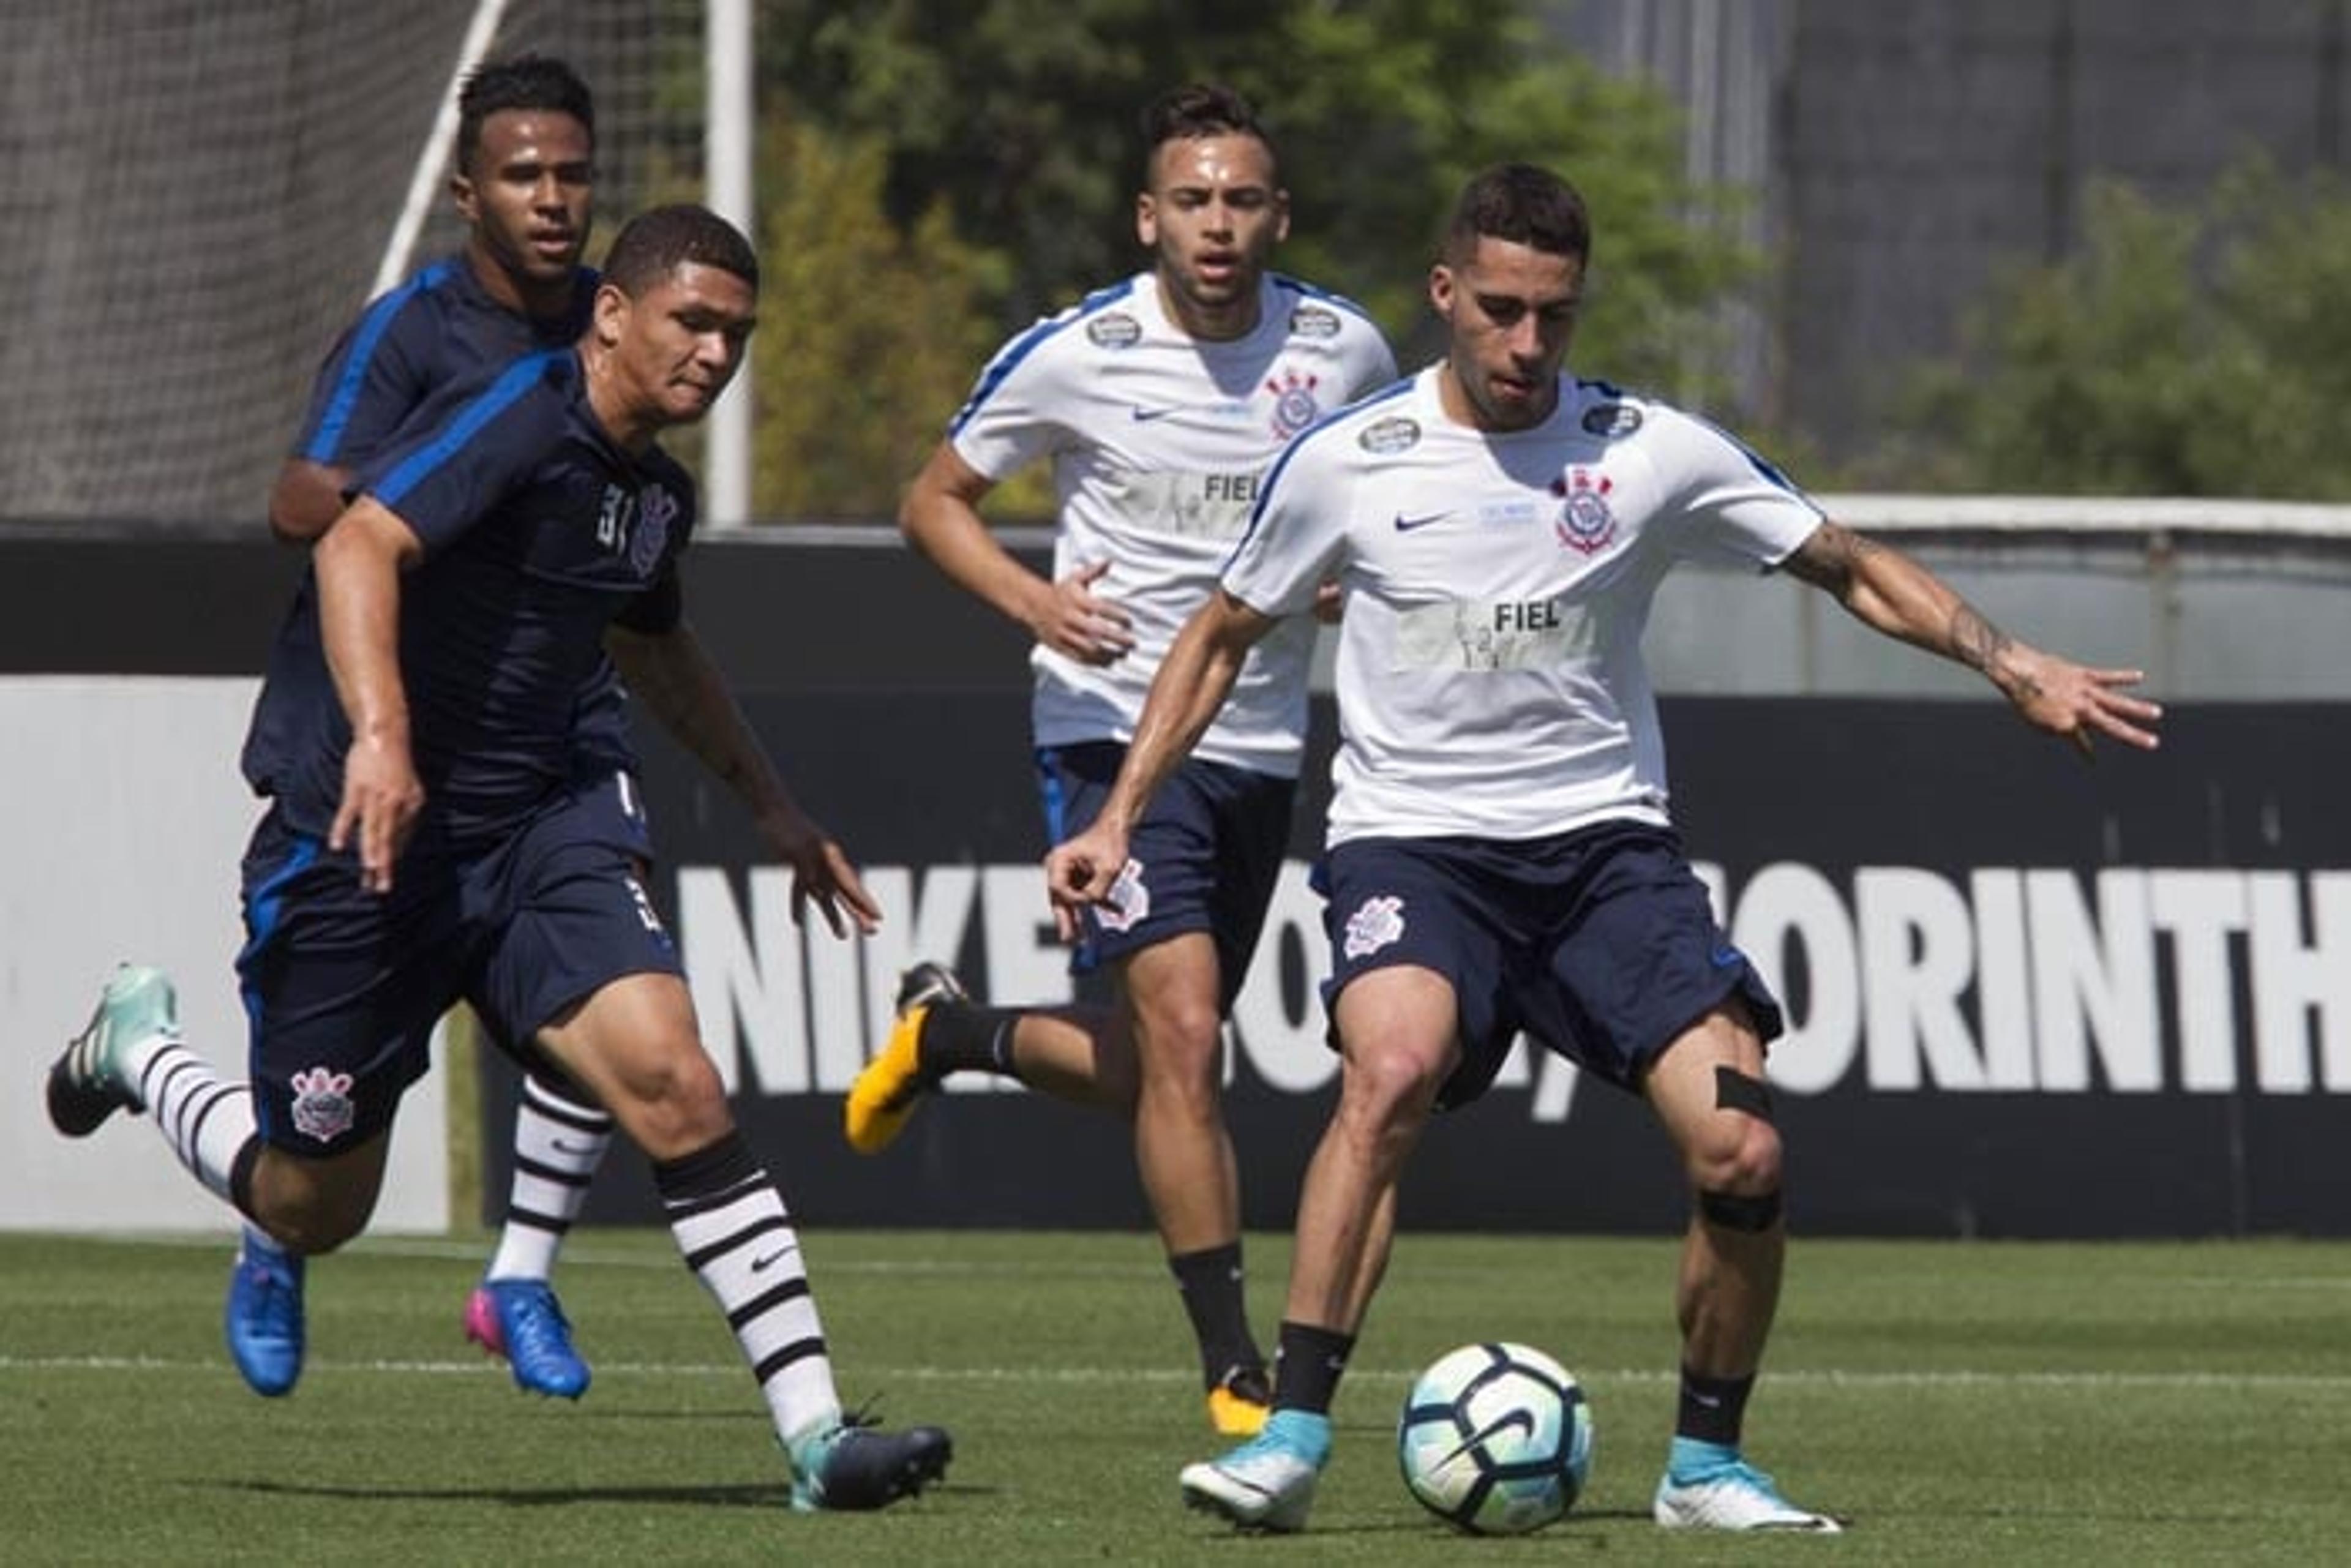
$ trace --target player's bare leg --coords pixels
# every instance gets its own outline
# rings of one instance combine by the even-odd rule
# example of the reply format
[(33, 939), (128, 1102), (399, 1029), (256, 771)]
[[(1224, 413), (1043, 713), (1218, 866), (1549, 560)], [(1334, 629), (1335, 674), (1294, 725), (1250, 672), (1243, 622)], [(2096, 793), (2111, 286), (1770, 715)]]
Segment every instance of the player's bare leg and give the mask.
[(1426, 969), (1397, 965), (1357, 977), (1339, 995), (1337, 1021), (1346, 1057), (1339, 1103), (1310, 1164), (1298, 1207), (1295, 1250), (1271, 1413), (1260, 1437), (1217, 1458), (1185, 1468), (1178, 1480), (1187, 1504), (1257, 1530), (1302, 1530), (1332, 1443), (1329, 1406), (1391, 1246), (1396, 1181), (1458, 1055), (1458, 1010), (1450, 983)]
[(1247, 1322), (1238, 1164), (1222, 1109), (1223, 1021), (1219, 1008), (1220, 966), (1214, 940), (1205, 932), (1186, 932), (1137, 951), (1125, 958), (1120, 973), (1134, 1035), (1133, 1059), (1137, 1077), (1134, 1111), (1136, 1165), (1198, 1344), (1211, 1425), (1226, 1436), (1250, 1436), (1262, 1427), (1271, 1397), (1266, 1360)]
[(926, 1426), (888, 1434), (845, 1420), (799, 1246), (780, 1191), (736, 1129), (716, 1065), (702, 1047), (687, 987), (673, 974), (637, 974), (611, 982), (540, 1036), (571, 1076), (598, 1099), (653, 1163), (654, 1180), (680, 1249), (725, 1313), (769, 1406), (777, 1437), (793, 1469), (795, 1508), (874, 1509), (911, 1495), (943, 1475), (952, 1451), (946, 1433)]
[(1762, 1047), (1741, 1005), (1732, 1001), (1710, 1012), (1659, 1055), (1642, 1087), (1682, 1160), (1694, 1199), (1677, 1290), (1677, 1312), (1683, 1336), (1680, 1406), (1674, 1442), (1653, 1510), (1659, 1523), (1671, 1527), (1835, 1531), (1834, 1520), (1789, 1504), (1768, 1476), (1746, 1462), (1741, 1450), (1743, 1416), (1774, 1317), (1782, 1282), (1786, 1235), (1782, 1206), (1782, 1144), (1771, 1113)]
[(901, 977), (898, 1003), (890, 1032), (856, 1078), (843, 1103), (843, 1132), (852, 1147), (862, 1154), (877, 1155), (893, 1144), (924, 1100), (954, 1073), (970, 1071), (1008, 1077), (1060, 1099), (1132, 1119), (1137, 1090), (1133, 1039), (1123, 1013), (1081, 1005), (1039, 1009), (994, 1007), (971, 999), (951, 969), (932, 960), (913, 965)]
[(1140, 1084), (1131, 1025), (1123, 1014), (1107, 1009), (1074, 1006), (1021, 1011), (1010, 1038), (1013, 1075), (1029, 1087), (1071, 1103), (1103, 1111), (1124, 1119), (1134, 1118)]
[(1363, 973), (1340, 992), (1336, 1019), (1345, 1055), (1339, 1103), (1310, 1165), (1300, 1201), (1296, 1245), (1286, 1316), (1352, 1336), (1357, 1331), (1384, 1270), (1392, 1239), (1396, 1182), (1434, 1108), (1436, 1096), (1458, 1059), (1458, 1007), (1451, 986), (1443, 977), (1419, 967), (1398, 965)]
[(225, 1333), (234, 1363), (254, 1392), (273, 1397), (290, 1392), (301, 1372), (305, 1346), (304, 1256), (336, 1247), (363, 1228), (381, 1187), (389, 1139), (382, 1134), (332, 1159), (306, 1160), (260, 1143), (250, 1084), (224, 1077), (184, 1042), (177, 1024), (175, 988), (161, 969), (127, 964), (108, 979), (93, 1018), (52, 1066), (47, 1087), (50, 1120), (65, 1136), (86, 1137), (116, 1111), (144, 1113), (183, 1166), (211, 1192), (237, 1209), (246, 1220), (225, 1307)]

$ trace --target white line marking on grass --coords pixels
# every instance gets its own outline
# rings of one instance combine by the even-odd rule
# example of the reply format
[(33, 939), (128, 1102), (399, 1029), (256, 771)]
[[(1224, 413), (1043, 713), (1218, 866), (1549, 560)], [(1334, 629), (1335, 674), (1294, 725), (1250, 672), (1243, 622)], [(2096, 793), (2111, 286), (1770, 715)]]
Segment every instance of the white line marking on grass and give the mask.
[[(2002, 1372), (1974, 1370), (1891, 1372), (1796, 1369), (1766, 1373), (1772, 1384), (1863, 1390), (1896, 1387), (2108, 1389), (2351, 1392), (2351, 1374), (2283, 1374), (2197, 1371), (2158, 1373), (2077, 1371)], [(976, 1384), (1053, 1383), (1075, 1385), (1191, 1383), (1197, 1374), (1175, 1368), (878, 1366), (858, 1369), (858, 1381), (870, 1384), (895, 1381)], [(0, 1354), (0, 1371), (169, 1372), (226, 1370), (226, 1361), (111, 1356), (36, 1356)], [(308, 1365), (314, 1370), (371, 1374), (509, 1377), (507, 1366), (497, 1361), (391, 1360), (341, 1361), (313, 1356)], [(616, 1363), (597, 1361), (598, 1375), (742, 1377), (746, 1371), (740, 1363)], [(1611, 1369), (1583, 1375), (1593, 1384), (1656, 1385), (1675, 1382), (1676, 1374), (1654, 1369)], [(1418, 1369), (1350, 1368), (1349, 1380), (1407, 1384)]]
[[(1165, 1278), (1165, 1263), (1155, 1254), (1127, 1264), (1060, 1260), (1045, 1263), (1029, 1258), (992, 1260), (848, 1260), (824, 1256), (818, 1262), (824, 1273), (899, 1277), (1003, 1277)], [(478, 1241), (395, 1236), (361, 1238), (339, 1249), (338, 1256), (376, 1256), (477, 1262), (487, 1257), (495, 1242), (487, 1237)], [(601, 1269), (674, 1273), (682, 1267), (676, 1253), (668, 1250), (600, 1252), (594, 1242), (573, 1239), (562, 1255), (565, 1269)], [(136, 1248), (158, 1247), (234, 1252), (238, 1241), (235, 1233), (115, 1233), (74, 1237), (74, 1241)], [(812, 1238), (820, 1255), (825, 1249), (822, 1234), (817, 1231)]]

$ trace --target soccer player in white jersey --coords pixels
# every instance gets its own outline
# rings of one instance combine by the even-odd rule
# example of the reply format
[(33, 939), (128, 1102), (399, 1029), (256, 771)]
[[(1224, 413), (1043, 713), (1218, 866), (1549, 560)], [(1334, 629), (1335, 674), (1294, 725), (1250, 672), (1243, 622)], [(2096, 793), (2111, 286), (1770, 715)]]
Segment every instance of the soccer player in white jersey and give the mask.
[(1653, 591), (1675, 560), (1702, 554), (1784, 570), (1829, 593), (1868, 627), (1980, 671), (2029, 723), (2087, 747), (2095, 735), (2152, 748), (2158, 707), (2127, 693), (2138, 671), (2087, 668), (2011, 639), (1912, 559), (1843, 528), (1738, 442), (1677, 409), (1562, 375), (1592, 245), (1582, 200), (1551, 172), (1514, 163), (1479, 174), (1462, 193), (1428, 290), (1447, 335), (1445, 358), (1407, 382), (1318, 424), (1290, 446), (1266, 479), (1248, 535), (1163, 664), (1123, 768), (1091, 828), (1049, 855), (1048, 882), (1065, 927), (1113, 892), (1135, 822), (1232, 692), (1253, 644), (1311, 609), (1320, 585), (1335, 575), (1347, 595), (1336, 674), (1342, 737), (1328, 838), (1333, 974), (1325, 992), (1343, 1066), (1341, 1098), (1305, 1177), (1270, 1418), (1258, 1438), (1181, 1474), (1186, 1501), (1257, 1529), (1302, 1529), (1332, 1439), (1328, 1410), (1387, 1249), (1379, 1216), (1431, 1111), (1481, 1093), (1517, 1032), (1646, 1100), (1677, 1151), (1692, 1201), (1675, 1306), (1682, 1331), (1680, 1409), (1653, 1513), (1667, 1527), (1835, 1531), (1834, 1518), (1791, 1504), (1741, 1453), (1741, 1424), (1779, 1294), (1783, 1249), (1782, 1148), (1763, 1067), (1781, 1012), (1752, 967), (1721, 934), (1668, 821), (1663, 746), (1638, 644)]
[[(1351, 303), (1267, 270), (1289, 218), (1273, 148), (1248, 102), (1225, 89), (1197, 84), (1165, 93), (1144, 115), (1144, 179), (1135, 226), (1153, 265), (1016, 337), (994, 357), (909, 492), (900, 519), (909, 540), (950, 577), (1035, 634), (1033, 734), (1051, 842), (1085, 823), (1117, 771), (1156, 665), (1244, 528), (1262, 473), (1286, 440), (1327, 412), (1395, 378), (1395, 359), (1377, 329)], [(1234, 703), (1136, 831), (1114, 897), (1086, 916), (1074, 967), (1106, 968), (1118, 983), (1113, 1012), (980, 1007), (936, 964), (908, 972), (897, 1027), (853, 1087), (844, 1112), (850, 1143), (870, 1154), (892, 1142), (924, 1093), (952, 1071), (995, 1071), (1131, 1118), (1141, 1176), (1198, 1343), (1211, 1424), (1228, 1436), (1262, 1427), (1270, 1381), (1244, 1311), (1238, 1173), (1220, 1103), (1221, 1029), (1260, 930), (1285, 848), (1305, 733), (1312, 622), (1301, 621), (1255, 651), (1238, 673)], [(1061, 508), (1052, 578), (1040, 577), (992, 538), (977, 505), (998, 482), (1036, 461), (1050, 461)]]

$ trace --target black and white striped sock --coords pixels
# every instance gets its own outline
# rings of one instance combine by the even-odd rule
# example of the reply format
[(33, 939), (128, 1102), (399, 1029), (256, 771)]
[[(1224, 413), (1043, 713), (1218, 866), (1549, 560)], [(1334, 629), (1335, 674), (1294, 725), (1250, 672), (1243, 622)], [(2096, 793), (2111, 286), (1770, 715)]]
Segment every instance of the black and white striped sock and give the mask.
[(544, 1281), (550, 1275), (558, 1252), (585, 1203), (594, 1176), (611, 1145), (615, 1124), (602, 1109), (579, 1103), (532, 1077), (524, 1078), (515, 1123), (514, 1167), (504, 1226), (485, 1277)]
[(777, 1431), (787, 1445), (840, 1419), (841, 1408), (825, 1342), (797, 1237), (780, 1192), (737, 1131), (703, 1149), (652, 1166), (656, 1186), (684, 1260), (720, 1304), (770, 1407)]
[(136, 1091), (162, 1136), (183, 1165), (214, 1194), (234, 1204), (239, 1200), (234, 1182), (240, 1157), (259, 1138), (250, 1087), (246, 1082), (224, 1081), (211, 1065), (175, 1038), (165, 1038), (142, 1057), (136, 1069)]

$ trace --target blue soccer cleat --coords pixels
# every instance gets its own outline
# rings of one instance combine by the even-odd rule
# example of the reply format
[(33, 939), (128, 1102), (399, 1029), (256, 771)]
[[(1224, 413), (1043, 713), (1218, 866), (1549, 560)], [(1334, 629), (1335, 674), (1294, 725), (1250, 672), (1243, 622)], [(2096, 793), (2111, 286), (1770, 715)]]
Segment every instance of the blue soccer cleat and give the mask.
[(1664, 1528), (1837, 1533), (1843, 1527), (1835, 1518), (1798, 1508), (1781, 1496), (1771, 1476), (1747, 1462), (1736, 1448), (1677, 1437), (1654, 1500), (1653, 1517)]
[(577, 1400), (588, 1389), (591, 1372), (571, 1344), (569, 1323), (549, 1285), (535, 1280), (485, 1280), (469, 1297), (465, 1314), (465, 1336), (491, 1354), (507, 1359), (517, 1385), (527, 1392)]
[(305, 1349), (304, 1260), (281, 1250), (248, 1229), (234, 1266), (225, 1308), (225, 1338), (232, 1360), (250, 1389), (264, 1397), (278, 1397), (289, 1393), (300, 1376)]
[(788, 1447), (793, 1476), (791, 1507), (797, 1511), (878, 1510), (902, 1499), (918, 1495), (925, 1487), (941, 1480), (953, 1456), (950, 1435), (936, 1427), (916, 1426), (901, 1432), (885, 1432), (851, 1415)]
[(1322, 1469), (1327, 1464), (1332, 1444), (1328, 1416), (1295, 1409), (1275, 1409), (1258, 1437), (1213, 1460), (1186, 1466), (1179, 1478), (1184, 1501), (1192, 1509), (1215, 1513), (1245, 1529), (1290, 1532), (1304, 1529)]

